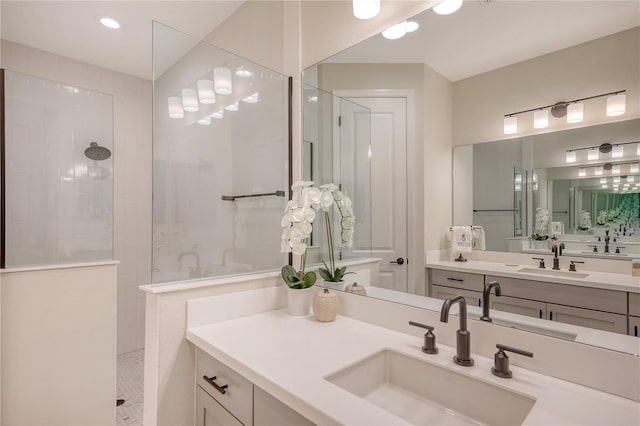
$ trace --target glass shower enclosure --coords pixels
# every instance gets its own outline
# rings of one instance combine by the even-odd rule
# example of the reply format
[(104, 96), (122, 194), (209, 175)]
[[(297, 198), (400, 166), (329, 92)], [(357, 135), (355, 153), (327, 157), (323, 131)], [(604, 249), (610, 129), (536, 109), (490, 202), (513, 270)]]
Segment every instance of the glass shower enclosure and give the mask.
[(2, 163), (0, 167), (2, 180), (1, 242), (0, 267), (9, 268), (113, 260), (113, 96), (59, 82), (47, 80), (7, 70), (0, 70), (3, 97), (2, 112)]
[(280, 252), (281, 228), (280, 222), (289, 195), (289, 80), (286, 76), (156, 22), (153, 27), (153, 94), (154, 110), (153, 139), (153, 284), (193, 279), (224, 276), (279, 269), (288, 262), (288, 257)]

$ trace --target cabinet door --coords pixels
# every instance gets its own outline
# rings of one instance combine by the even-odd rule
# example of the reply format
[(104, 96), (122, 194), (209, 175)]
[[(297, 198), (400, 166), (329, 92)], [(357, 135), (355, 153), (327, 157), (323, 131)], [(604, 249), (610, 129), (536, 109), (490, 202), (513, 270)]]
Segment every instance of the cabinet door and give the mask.
[(313, 425), (313, 423), (277, 399), (260, 388), (254, 385), (254, 426), (298, 426)]
[(547, 304), (548, 319), (554, 321), (607, 331), (625, 334), (627, 334), (627, 316), (623, 315), (566, 306), (550, 304)]
[(630, 293), (628, 294), (629, 306), (629, 315), (640, 317), (640, 293)]
[(233, 416), (213, 398), (203, 390), (200, 386), (196, 386), (196, 426), (243, 426), (242, 423)]
[(474, 306), (481, 306), (482, 293), (466, 290), (435, 285), (433, 285), (431, 297), (444, 300), (453, 297), (458, 296), (462, 296), (465, 298), (467, 305)]
[(640, 337), (640, 317), (629, 316), (628, 322), (629, 320), (628, 334), (632, 336)]
[(542, 302), (535, 301), (504, 296), (498, 297), (492, 295), (490, 308), (495, 310), (513, 313), (530, 317), (546, 319), (547, 317), (547, 304)]

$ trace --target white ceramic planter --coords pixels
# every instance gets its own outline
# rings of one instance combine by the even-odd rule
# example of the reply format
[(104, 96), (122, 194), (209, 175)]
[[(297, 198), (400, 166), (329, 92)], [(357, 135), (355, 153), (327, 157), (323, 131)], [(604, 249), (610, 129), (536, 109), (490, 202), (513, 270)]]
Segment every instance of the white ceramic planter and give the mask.
[(299, 316), (305, 316), (309, 314), (313, 297), (317, 289), (314, 285), (305, 289), (293, 289), (287, 286), (287, 292), (288, 300), (287, 311), (290, 315)]
[(345, 289), (345, 282), (343, 281), (335, 282), (327, 281), (323, 279), (321, 279), (320, 285), (326, 288), (328, 288), (334, 290), (344, 291)]

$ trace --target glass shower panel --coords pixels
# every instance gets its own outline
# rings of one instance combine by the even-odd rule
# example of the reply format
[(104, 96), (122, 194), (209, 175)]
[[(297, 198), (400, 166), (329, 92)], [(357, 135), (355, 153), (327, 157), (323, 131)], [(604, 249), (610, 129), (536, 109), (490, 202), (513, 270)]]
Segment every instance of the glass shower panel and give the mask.
[(158, 283), (280, 269), (287, 261), (287, 256), (280, 253), (281, 221), (288, 195), (288, 81), (287, 77), (156, 22), (153, 27), (154, 107), (153, 152), (153, 282)]
[(113, 104), (112, 96), (58, 82), (46, 80), (10, 71), (5, 71), (5, 204), (5, 267), (15, 267), (111, 260), (113, 256)]
[[(314, 181), (317, 186), (332, 182), (337, 185), (351, 198), (356, 219), (354, 230), (352, 249), (339, 249), (339, 259), (363, 258), (371, 256), (371, 239), (372, 231), (371, 208), (371, 151), (370, 144), (371, 114), (368, 108), (319, 89), (310, 85), (303, 85), (304, 140), (303, 161), (303, 175), (305, 179)], [(326, 231), (320, 214), (313, 223), (312, 246), (308, 253), (308, 264), (320, 264), (328, 259), (328, 245), (326, 239)], [(334, 243), (337, 247), (339, 228), (334, 227)], [(332, 223), (339, 223), (335, 216)]]

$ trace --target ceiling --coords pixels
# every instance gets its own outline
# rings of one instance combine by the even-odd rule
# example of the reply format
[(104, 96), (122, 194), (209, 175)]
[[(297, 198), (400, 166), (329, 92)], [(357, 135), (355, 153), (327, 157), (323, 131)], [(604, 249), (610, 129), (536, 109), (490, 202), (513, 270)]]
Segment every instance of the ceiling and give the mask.
[(418, 30), (398, 40), (386, 40), (379, 34), (324, 61), (339, 63), (425, 63), (451, 81), (456, 81), (559, 50), (635, 27), (640, 25), (640, 0), (628, 1), (479, 1), (465, 0), (463, 6), (452, 15), (440, 16), (429, 9), (413, 18), (421, 25)]
[[(152, 21), (155, 20), (200, 39), (204, 37), (244, 3), (240, 0), (223, 1), (217, 0), (199, 1), (13, 1), (1, 0), (1, 12), (0, 36), (4, 39), (146, 79), (152, 79)], [(95, 17), (105, 15), (115, 18), (122, 24), (119, 30), (111, 30), (101, 25)]]

